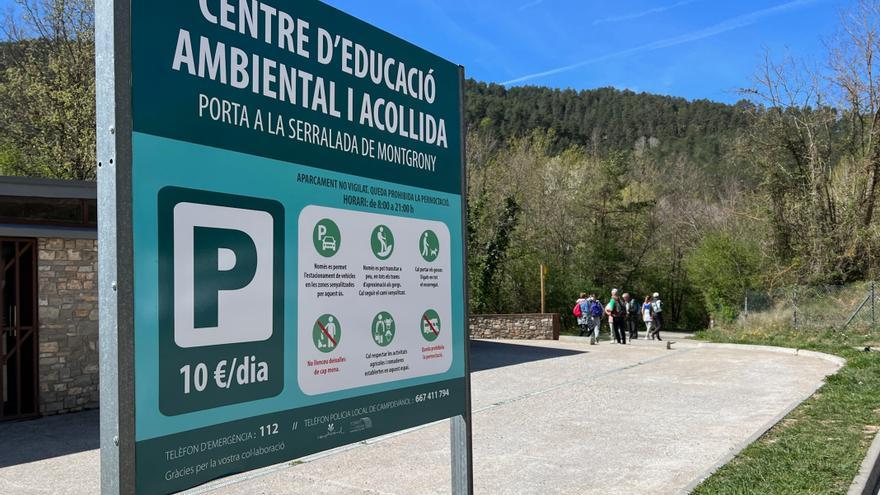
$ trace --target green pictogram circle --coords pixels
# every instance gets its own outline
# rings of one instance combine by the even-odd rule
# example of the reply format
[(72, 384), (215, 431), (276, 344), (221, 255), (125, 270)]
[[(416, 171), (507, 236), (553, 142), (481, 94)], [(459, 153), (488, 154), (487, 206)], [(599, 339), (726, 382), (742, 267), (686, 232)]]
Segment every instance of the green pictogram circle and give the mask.
[(424, 260), (428, 262), (433, 262), (438, 258), (440, 249), (440, 243), (436, 233), (430, 230), (427, 230), (422, 233), (419, 239), (419, 251)]
[(433, 342), (439, 337), (441, 329), (441, 321), (437, 311), (430, 309), (425, 311), (421, 318), (420, 327), (423, 338), (429, 342)]
[(334, 315), (326, 314), (317, 319), (313, 327), (313, 341), (316, 348), (320, 351), (326, 353), (333, 352), (338, 346), (341, 339), (341, 335), (342, 331), (340, 322)]
[(341, 235), (340, 230), (336, 223), (329, 219), (323, 219), (316, 224), (313, 233), (313, 239), (314, 245), (317, 251), (321, 256), (329, 258), (334, 256), (339, 251), (341, 244)]
[(394, 250), (394, 237), (391, 229), (384, 225), (378, 225), (373, 231), (371, 235), (371, 248), (375, 256), (380, 260), (386, 260), (391, 257)]
[(390, 313), (384, 311), (377, 314), (373, 320), (371, 329), (374, 342), (381, 347), (385, 347), (391, 344), (396, 334), (396, 322)]

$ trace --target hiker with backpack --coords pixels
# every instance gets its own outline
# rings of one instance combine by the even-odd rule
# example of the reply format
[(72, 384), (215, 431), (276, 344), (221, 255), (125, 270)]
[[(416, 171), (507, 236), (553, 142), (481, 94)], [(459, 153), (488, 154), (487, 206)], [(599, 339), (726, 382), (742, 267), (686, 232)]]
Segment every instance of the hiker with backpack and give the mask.
[(625, 327), (628, 332), (630, 340), (638, 340), (638, 329), (637, 322), (639, 321), (641, 305), (632, 297), (627, 292), (623, 296), (625, 315)]
[(584, 337), (588, 332), (589, 308), (587, 294), (582, 292), (576, 302), (573, 308), (573, 315), (576, 317), (580, 332), (579, 336)]
[(652, 340), (656, 337), (657, 340), (662, 341), (659, 333), (663, 325), (662, 302), (660, 298), (660, 294), (655, 292), (653, 295), (651, 304), (652, 308), (653, 322), (651, 336)]
[(591, 295), (589, 299), (591, 300), (589, 311), (588, 330), (591, 330), (591, 345), (596, 345), (599, 343), (599, 339), (601, 327), (601, 323), (604, 312), (603, 306), (601, 302), (595, 295)]
[(618, 295), (618, 290), (613, 288), (611, 295), (611, 299), (606, 307), (606, 313), (608, 317), (614, 339), (617, 344), (626, 344), (625, 321), (625, 307)]
[(646, 296), (644, 303), (641, 310), (642, 314), (642, 318), (646, 327), (646, 331), (645, 340), (651, 339), (653, 320), (652, 300), (651, 296)]

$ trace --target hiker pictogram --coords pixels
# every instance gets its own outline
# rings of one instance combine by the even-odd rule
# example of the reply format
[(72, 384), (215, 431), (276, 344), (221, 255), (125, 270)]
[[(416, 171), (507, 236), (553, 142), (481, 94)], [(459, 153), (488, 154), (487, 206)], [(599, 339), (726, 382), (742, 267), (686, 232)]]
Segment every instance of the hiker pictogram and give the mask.
[(394, 250), (394, 236), (390, 228), (384, 225), (379, 225), (373, 231), (371, 237), (371, 247), (374, 254), (377, 258), (384, 261), (391, 257)]

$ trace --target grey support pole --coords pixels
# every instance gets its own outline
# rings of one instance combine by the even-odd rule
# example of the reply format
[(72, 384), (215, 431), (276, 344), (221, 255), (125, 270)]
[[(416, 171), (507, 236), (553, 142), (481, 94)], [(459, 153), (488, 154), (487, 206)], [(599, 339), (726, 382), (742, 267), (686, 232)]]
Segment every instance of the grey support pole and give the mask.
[(473, 494), (473, 490), (471, 448), (471, 428), (470, 419), (463, 416), (457, 416), (451, 419), (452, 475), (452, 494), (457, 495), (468, 495)]
[(450, 437), (451, 443), (452, 495), (473, 495), (473, 476), (472, 453), (470, 365), (469, 288), (467, 266), (467, 200), (468, 194), (467, 183), (466, 144), (466, 123), (464, 115), (464, 89), (465, 77), (464, 68), (460, 67), (460, 91), (461, 141), (462, 217), (463, 269), (464, 319), (464, 339), (465, 389), (466, 399), (465, 414), (451, 418)]
[(106, 495), (129, 494), (135, 491), (134, 479), (133, 354), (133, 329), (131, 205), (131, 122), (130, 1), (95, 0), (96, 98), (98, 181), (99, 321), (101, 493)]

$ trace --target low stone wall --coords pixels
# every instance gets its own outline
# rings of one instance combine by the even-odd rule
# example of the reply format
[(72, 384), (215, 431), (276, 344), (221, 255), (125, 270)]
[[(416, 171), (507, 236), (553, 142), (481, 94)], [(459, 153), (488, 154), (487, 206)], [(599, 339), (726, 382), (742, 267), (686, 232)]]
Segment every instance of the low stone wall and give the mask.
[(516, 314), (514, 315), (471, 315), (469, 324), (471, 338), (482, 339), (540, 340), (558, 340), (560, 333), (560, 314)]
[(41, 414), (48, 415), (78, 411), (98, 407), (98, 349), (97, 241), (92, 240), (46, 239), (42, 237), (39, 242), (38, 280), (39, 310), (39, 373)]

